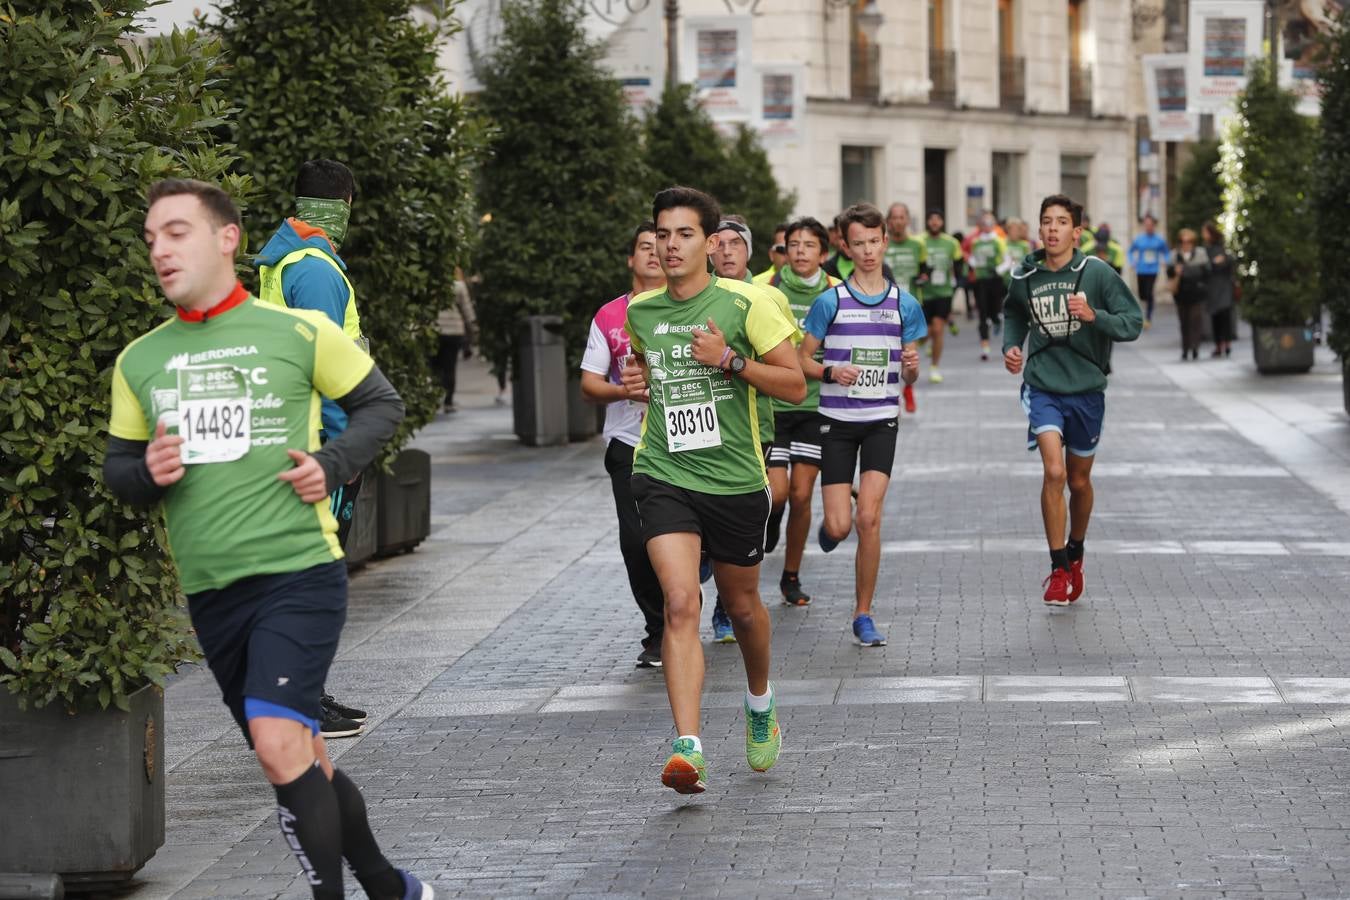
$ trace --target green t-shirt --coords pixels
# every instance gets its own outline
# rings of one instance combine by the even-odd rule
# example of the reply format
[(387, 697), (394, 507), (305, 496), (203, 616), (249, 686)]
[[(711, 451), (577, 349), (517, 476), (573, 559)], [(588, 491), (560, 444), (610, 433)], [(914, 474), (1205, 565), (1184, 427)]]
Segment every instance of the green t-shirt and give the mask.
[(278, 480), (277, 474), (295, 467), (285, 451), (319, 449), (320, 394), (339, 400), (368, 375), (375, 363), (321, 312), (275, 307), (250, 297), (237, 306), (197, 323), (175, 317), (129, 344), (118, 358), (113, 372), (110, 434), (128, 440), (151, 441), (160, 420), (187, 439), (185, 475), (164, 493), (163, 504), (170, 546), (185, 594), (220, 588), (247, 576), (291, 572), (343, 558), (327, 498), (312, 504), (301, 502), (290, 483)]
[(911, 235), (900, 241), (889, 241), (883, 260), (889, 265), (897, 283), (901, 288), (918, 298), (920, 293), (916, 280), (920, 274), (920, 266), (928, 261), (926, 243), (916, 236)]
[(761, 491), (767, 484), (759, 432), (757, 392), (747, 381), (692, 359), (691, 331), (712, 318), (734, 352), (756, 360), (795, 334), (795, 323), (786, 320), (773, 301), (753, 285), (713, 276), (705, 289), (685, 301), (674, 300), (665, 288), (640, 294), (630, 300), (625, 327), (634, 353), (642, 353), (649, 370), (650, 400), (640, 440), (635, 450), (633, 471), (672, 485), (708, 494), (730, 495)]
[(1030, 241), (1024, 240), (1013, 240), (1009, 239), (1006, 243), (1006, 257), (1012, 261), (1013, 265), (1003, 276), (1005, 285), (1010, 283), (1013, 269), (1022, 263), (1026, 256), (1031, 253)]
[[(785, 265), (778, 276), (776, 285), (785, 297), (793, 320), (800, 331), (815, 299), (824, 291), (840, 282), (821, 269), (814, 285), (805, 282)], [(819, 406), (820, 384), (818, 379), (807, 378), (807, 397), (801, 404), (792, 404), (773, 397), (773, 411), (778, 412), (816, 412)], [(823, 347), (816, 352), (816, 362), (823, 361)]]
[(925, 233), (924, 239), (926, 256), (930, 269), (930, 279), (924, 290), (924, 298), (929, 299), (945, 299), (954, 295), (956, 285), (954, 262), (963, 258), (963, 253), (960, 243), (949, 234), (941, 233), (935, 236)]
[(1005, 240), (995, 231), (977, 233), (971, 240), (970, 265), (977, 279), (985, 279), (999, 277), (997, 270), (1005, 255)]

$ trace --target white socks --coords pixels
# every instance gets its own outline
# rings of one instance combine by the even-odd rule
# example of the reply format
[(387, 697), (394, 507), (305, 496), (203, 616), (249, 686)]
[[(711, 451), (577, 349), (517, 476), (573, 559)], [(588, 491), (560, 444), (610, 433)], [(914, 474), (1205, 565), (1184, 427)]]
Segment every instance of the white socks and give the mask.
[(693, 752), (701, 752), (702, 748), (700, 738), (696, 735), (679, 735), (678, 740), (688, 740), (692, 742), (693, 746)]
[(753, 695), (748, 689), (745, 695), (745, 701), (750, 710), (759, 713), (767, 712), (771, 707), (773, 695), (771, 686), (767, 692), (761, 696)]

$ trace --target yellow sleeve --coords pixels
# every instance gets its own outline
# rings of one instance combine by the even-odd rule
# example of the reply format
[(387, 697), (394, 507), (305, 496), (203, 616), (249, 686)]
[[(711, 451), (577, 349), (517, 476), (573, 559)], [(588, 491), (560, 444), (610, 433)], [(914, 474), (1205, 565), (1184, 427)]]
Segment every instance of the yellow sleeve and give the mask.
[(321, 313), (304, 317), (315, 330), (315, 355), (312, 379), (315, 387), (323, 396), (334, 399), (343, 397), (359, 384), (375, 367), (374, 361), (344, 333), (342, 329)]
[(745, 293), (751, 303), (746, 320), (747, 337), (756, 355), (761, 357), (784, 341), (793, 339), (794, 333), (800, 341), (801, 332), (797, 327), (789, 309), (786, 315), (778, 307), (777, 303), (765, 296), (763, 292), (751, 289)]
[(957, 241), (953, 238), (951, 239), (954, 250), (953, 260), (964, 260), (964, 251), (961, 242)]
[(126, 380), (121, 368), (122, 359), (120, 355), (114, 367), (112, 379), (111, 414), (109, 424), (109, 433), (113, 436), (127, 440), (146, 441), (150, 440), (150, 429), (142, 406)]
[(792, 325), (793, 333), (790, 339), (794, 346), (799, 346), (803, 338), (803, 333), (797, 323), (785, 294), (779, 289), (770, 285), (761, 286), (774, 300), (780, 312), (787, 321)]

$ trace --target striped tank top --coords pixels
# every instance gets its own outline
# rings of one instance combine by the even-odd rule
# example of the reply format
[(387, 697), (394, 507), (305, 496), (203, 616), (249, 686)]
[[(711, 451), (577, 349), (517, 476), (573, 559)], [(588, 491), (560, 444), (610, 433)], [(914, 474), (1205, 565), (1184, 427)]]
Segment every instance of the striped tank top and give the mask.
[(881, 421), (898, 417), (901, 392), (900, 365), (903, 346), (903, 322), (900, 310), (900, 291), (894, 282), (888, 282), (888, 289), (882, 302), (868, 306), (852, 296), (845, 283), (835, 287), (838, 308), (823, 341), (823, 364), (827, 366), (855, 365), (862, 369), (862, 375), (854, 385), (821, 383), (819, 412), (831, 419), (854, 422)]

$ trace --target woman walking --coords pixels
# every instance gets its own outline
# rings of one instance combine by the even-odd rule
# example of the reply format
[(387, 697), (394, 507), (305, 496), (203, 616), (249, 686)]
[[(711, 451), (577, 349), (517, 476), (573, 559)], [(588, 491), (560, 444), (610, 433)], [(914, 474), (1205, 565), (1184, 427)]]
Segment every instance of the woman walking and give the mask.
[(1215, 346), (1211, 358), (1231, 356), (1231, 342), (1236, 336), (1234, 316), (1234, 268), (1231, 255), (1226, 251), (1222, 235), (1214, 221), (1206, 221), (1202, 227), (1201, 234), (1205, 252), (1209, 259), (1211, 270), (1207, 283), (1208, 293), (1206, 308), (1211, 318), (1212, 330)]
[(453, 402), (456, 385), (457, 364), (461, 353), (466, 360), (471, 356), (477, 329), (476, 318), (470, 293), (461, 272), (457, 269), (452, 291), (452, 302), (439, 311), (437, 323), (439, 339), (435, 362), (445, 394), (443, 405), (444, 411), (452, 413), (458, 411)]
[(1168, 267), (1168, 273), (1174, 285), (1173, 292), (1181, 328), (1182, 360), (1198, 358), (1198, 349), (1202, 338), (1208, 297), (1208, 281), (1211, 268), (1209, 259), (1204, 248), (1197, 246), (1196, 234), (1192, 229), (1184, 228), (1178, 234), (1179, 244), (1173, 264)]

